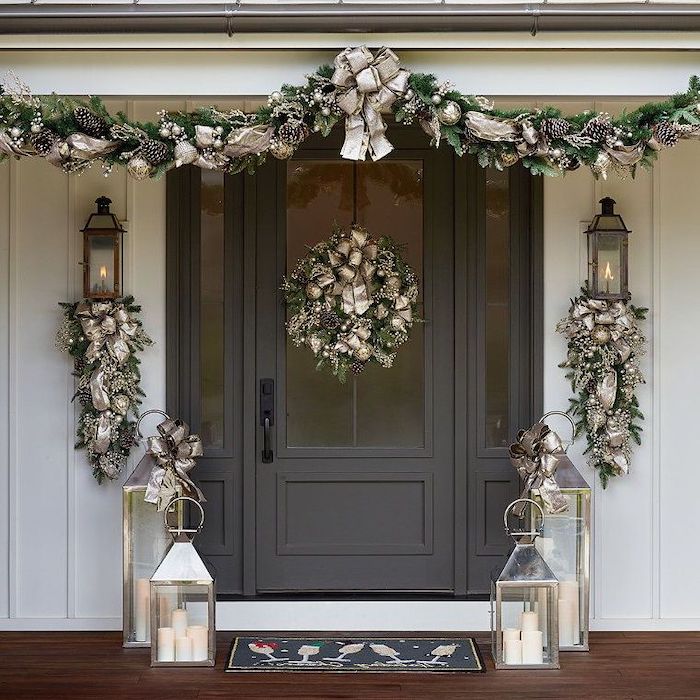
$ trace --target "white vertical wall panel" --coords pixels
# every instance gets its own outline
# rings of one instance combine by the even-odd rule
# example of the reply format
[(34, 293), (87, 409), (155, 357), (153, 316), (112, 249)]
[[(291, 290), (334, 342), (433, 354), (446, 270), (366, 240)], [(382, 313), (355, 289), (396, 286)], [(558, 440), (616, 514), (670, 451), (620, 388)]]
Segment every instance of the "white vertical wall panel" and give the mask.
[(11, 273), (10, 308), (10, 482), (11, 518), (9, 525), (11, 541), (10, 572), (15, 611), (18, 617), (66, 617), (68, 549), (67, 446), (72, 439), (66, 403), (72, 382), (69, 361), (54, 349), (54, 334), (60, 315), (56, 302), (66, 299), (70, 292), (67, 281), (69, 238), (73, 233), (68, 231), (68, 179), (58, 170), (39, 160), (28, 160), (15, 167), (12, 239)]
[(10, 225), (10, 168), (6, 163), (4, 167), (0, 165), (0, 513), (0, 603), (0, 619), (9, 615), (9, 514), (10, 504), (9, 481), (9, 320), (9, 287)]
[(700, 374), (696, 368), (700, 334), (700, 315), (697, 310), (699, 287), (698, 262), (700, 258), (700, 203), (696, 171), (700, 155), (700, 143), (690, 143), (662, 155), (656, 177), (660, 178), (662, 196), (659, 206), (656, 286), (660, 305), (656, 311), (657, 322), (654, 344), (658, 357), (658, 451), (660, 472), (656, 497), (660, 510), (659, 535), (660, 615), (665, 618), (700, 618), (700, 598), (698, 594), (697, 533), (694, 524), (697, 518), (700, 487), (700, 469), (696, 455), (698, 420), (697, 398), (700, 394)]

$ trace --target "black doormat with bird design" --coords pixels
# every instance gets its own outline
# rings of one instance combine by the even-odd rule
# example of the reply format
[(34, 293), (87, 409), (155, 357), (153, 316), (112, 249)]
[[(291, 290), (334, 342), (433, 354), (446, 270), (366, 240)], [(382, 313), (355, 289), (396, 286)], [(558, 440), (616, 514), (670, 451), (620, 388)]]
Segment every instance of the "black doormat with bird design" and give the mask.
[(226, 672), (257, 671), (293, 672), (297, 671), (360, 672), (485, 672), (485, 665), (475, 641), (472, 637), (454, 638), (364, 638), (338, 639), (278, 637), (237, 637), (232, 641)]

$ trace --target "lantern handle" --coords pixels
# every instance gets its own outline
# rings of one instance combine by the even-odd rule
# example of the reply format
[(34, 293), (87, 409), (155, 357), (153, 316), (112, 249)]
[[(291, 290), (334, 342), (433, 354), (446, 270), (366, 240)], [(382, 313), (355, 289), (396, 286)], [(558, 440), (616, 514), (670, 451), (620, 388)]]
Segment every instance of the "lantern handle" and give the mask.
[[(543, 534), (544, 521), (545, 515), (541, 506), (534, 500), (526, 498), (520, 498), (511, 502), (505, 509), (503, 518), (504, 526), (507, 535), (511, 536), (515, 541), (517, 537), (532, 536), (532, 542), (534, 542), (535, 538)], [(528, 531), (512, 531), (509, 526), (508, 521), (508, 516), (518, 503), (528, 503), (535, 506), (540, 512), (541, 517), (539, 526), (536, 529)]]
[(560, 416), (566, 419), (570, 423), (571, 427), (571, 438), (564, 449), (565, 454), (566, 453), (575, 440), (576, 434), (576, 427), (574, 422), (570, 415), (563, 411), (554, 410), (556, 411), (551, 411), (544, 414), (540, 420), (541, 423), (544, 423), (548, 417), (553, 416)]
[(166, 419), (170, 419), (169, 415), (163, 411), (159, 409), (151, 409), (141, 414), (138, 418), (136, 426), (136, 431), (139, 441), (143, 439), (144, 437), (140, 430), (140, 425), (142, 420), (147, 416), (153, 414), (157, 414), (161, 415)]
[[(179, 496), (170, 501), (164, 511), (164, 521), (166, 529), (172, 534), (173, 533), (179, 534), (182, 533), (197, 533), (202, 529), (205, 519), (205, 515), (203, 507), (197, 500), (187, 496)], [(199, 525), (195, 529), (173, 528), (170, 527), (168, 521), (168, 515), (173, 505), (179, 501), (189, 501), (195, 504), (199, 509), (201, 517)]]

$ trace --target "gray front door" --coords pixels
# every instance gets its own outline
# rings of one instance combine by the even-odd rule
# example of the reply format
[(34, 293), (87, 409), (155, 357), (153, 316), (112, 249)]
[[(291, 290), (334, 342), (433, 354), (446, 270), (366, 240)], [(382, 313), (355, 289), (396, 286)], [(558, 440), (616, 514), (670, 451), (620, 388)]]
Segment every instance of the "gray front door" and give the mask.
[[(257, 221), (257, 377), (274, 387), (275, 421), (271, 430), (272, 462), (262, 462), (263, 428), (257, 430), (256, 495), (257, 591), (419, 592), (454, 591), (455, 459), (454, 451), (453, 222), (449, 158), (431, 149), (400, 148), (380, 163), (354, 163), (339, 159), (335, 147), (327, 150), (303, 150), (292, 160), (278, 165), (259, 191), (267, 203)], [(404, 246), (404, 255), (421, 280), (421, 315), (427, 322), (415, 325), (409, 342), (400, 348), (394, 368), (371, 367), (343, 384), (328, 374), (316, 371), (314, 355), (306, 348), (296, 348), (285, 336), (285, 311), (279, 290), (280, 280), (313, 245), (329, 237), (335, 223), (346, 228), (355, 221), (376, 236), (389, 235)]]

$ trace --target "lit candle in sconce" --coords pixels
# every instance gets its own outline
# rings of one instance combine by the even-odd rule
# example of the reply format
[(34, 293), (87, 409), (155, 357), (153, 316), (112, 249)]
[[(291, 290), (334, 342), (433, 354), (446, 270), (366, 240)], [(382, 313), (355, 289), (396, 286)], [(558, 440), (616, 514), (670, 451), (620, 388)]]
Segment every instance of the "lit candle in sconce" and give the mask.
[(610, 294), (610, 282), (614, 279), (610, 265), (610, 261), (608, 261), (605, 268), (604, 273), (604, 278), (606, 282), (606, 293)]
[(100, 268), (101, 289), (102, 293), (107, 291), (106, 287), (107, 269), (106, 265), (101, 265)]

